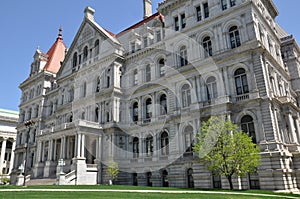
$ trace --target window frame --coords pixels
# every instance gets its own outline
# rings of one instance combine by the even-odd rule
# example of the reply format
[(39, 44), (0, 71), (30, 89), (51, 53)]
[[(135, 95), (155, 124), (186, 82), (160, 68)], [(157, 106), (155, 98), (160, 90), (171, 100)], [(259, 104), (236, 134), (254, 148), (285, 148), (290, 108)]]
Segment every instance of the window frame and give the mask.
[(239, 69), (235, 70), (234, 76), (236, 92), (237, 95), (242, 95), (247, 94), (251, 91), (249, 91), (249, 86), (247, 76), (246, 70), (243, 68), (237, 68)]
[(235, 26), (231, 26), (229, 29), (229, 33), (228, 31), (230, 44), (231, 49), (237, 48), (237, 47), (241, 46), (241, 42), (240, 33), (238, 27), (234, 25)]
[[(182, 108), (184, 108), (189, 107), (191, 104), (191, 86), (188, 84), (184, 84), (181, 88), (181, 92)], [(185, 86), (189, 86), (187, 87), (185, 89)]]

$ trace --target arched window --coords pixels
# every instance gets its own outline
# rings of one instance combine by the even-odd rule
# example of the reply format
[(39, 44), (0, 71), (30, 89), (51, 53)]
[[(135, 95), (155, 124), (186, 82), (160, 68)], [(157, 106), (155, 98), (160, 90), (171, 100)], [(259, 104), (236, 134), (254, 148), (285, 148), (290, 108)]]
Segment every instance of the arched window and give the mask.
[(231, 47), (232, 49), (240, 46), (241, 44), (239, 31), (237, 27), (238, 26), (232, 26), (229, 30), (229, 35)]
[(212, 45), (211, 38), (208, 36), (204, 38), (202, 42), (203, 47), (204, 51), (204, 53), (205, 57), (212, 56)]
[(164, 155), (169, 155), (169, 140), (168, 133), (164, 131), (161, 135), (160, 140), (160, 144), (161, 154)]
[(147, 82), (151, 81), (151, 69), (150, 64), (147, 64), (146, 69), (146, 82)]
[(194, 140), (193, 133), (193, 127), (189, 125), (190, 126), (187, 126), (184, 130), (184, 139), (186, 152), (192, 152), (193, 150), (193, 138)]
[(99, 40), (96, 40), (95, 43), (94, 47), (95, 49), (95, 56), (99, 54)]
[(192, 170), (191, 168), (187, 170), (187, 182), (188, 188), (194, 188), (194, 184), (193, 173), (193, 168)]
[(145, 117), (146, 119), (150, 119), (152, 116), (152, 102), (151, 98), (148, 98), (146, 101), (145, 106), (146, 104), (146, 113)]
[(169, 187), (168, 176), (168, 172), (165, 170), (163, 170), (162, 175), (162, 183), (163, 187)]
[(207, 94), (207, 99), (209, 100), (213, 99), (217, 97), (217, 87), (216, 78), (212, 76), (208, 78), (206, 82)]
[(100, 83), (100, 77), (97, 77), (96, 84), (96, 92), (100, 92), (100, 85), (101, 81)]
[(180, 66), (184, 66), (188, 64), (188, 61), (187, 50), (186, 46), (182, 46), (179, 51), (179, 64)]
[(74, 53), (73, 56), (73, 62), (72, 67), (73, 65), (73, 70), (76, 70), (77, 62), (77, 56), (78, 58), (77, 53)]
[(181, 90), (182, 103), (182, 107), (184, 107), (182, 108), (189, 107), (191, 103), (191, 93), (190, 86), (187, 84), (183, 85), (183, 86)]
[(133, 158), (138, 158), (139, 156), (139, 138), (138, 137), (134, 137), (133, 140)]
[[(85, 120), (85, 112), (82, 112), (81, 117), (82, 120)], [(96, 120), (96, 122), (97, 122), (97, 121)]]
[(133, 104), (132, 111), (132, 118), (134, 122), (138, 121), (138, 102), (136, 102)]
[(52, 115), (53, 113), (53, 102), (50, 102), (49, 107), (49, 115)]
[(160, 97), (160, 102), (159, 100), (160, 106), (160, 115), (164, 115), (167, 114), (167, 98), (165, 94), (162, 94)]
[(248, 133), (249, 136), (253, 138), (252, 139), (253, 143), (257, 143), (255, 131), (253, 119), (251, 116), (247, 115), (243, 117), (242, 116), (241, 123), (241, 128), (243, 132)]
[(244, 94), (249, 93), (249, 89), (248, 84), (247, 77), (245, 69), (241, 68), (240, 68), (236, 70), (234, 74), (235, 78), (236, 89), (237, 95), (241, 95)]
[(107, 83), (107, 88), (109, 88), (111, 83), (110, 74), (111, 70), (109, 68), (107, 71), (107, 76), (106, 81), (107, 79), (106, 85)]
[(165, 74), (165, 61), (162, 57), (162, 59), (160, 59), (158, 63), (159, 67), (159, 73), (160, 77), (164, 76)]
[(73, 122), (73, 114), (71, 113), (68, 119), (68, 122), (71, 122), (69, 123)]
[(148, 137), (147, 135), (146, 142), (146, 155), (147, 157), (151, 157), (153, 154), (153, 136), (149, 135)]
[(88, 56), (88, 48), (89, 47), (85, 46), (83, 52), (83, 62), (87, 60)]
[(99, 122), (99, 107), (96, 107), (95, 112), (95, 122)]
[(134, 85), (136, 85), (138, 84), (138, 73), (137, 69), (135, 69), (133, 74), (134, 76), (134, 83), (133, 81)]

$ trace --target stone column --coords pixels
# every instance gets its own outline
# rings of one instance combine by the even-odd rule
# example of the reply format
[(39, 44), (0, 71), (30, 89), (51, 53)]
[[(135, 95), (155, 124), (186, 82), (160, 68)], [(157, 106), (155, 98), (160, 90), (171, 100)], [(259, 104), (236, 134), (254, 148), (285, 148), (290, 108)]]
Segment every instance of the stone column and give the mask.
[(54, 161), (57, 160), (56, 154), (57, 152), (57, 139), (54, 140), (53, 154), (53, 159)]
[(298, 138), (298, 141), (300, 141), (300, 130), (299, 123), (299, 119), (296, 118), (295, 121), (296, 131), (297, 129), (296, 134)]
[(77, 134), (76, 137), (76, 157), (80, 157), (81, 149), (80, 151), (81, 147), (80, 149), (81, 143), (81, 134)]
[(64, 135), (61, 139), (60, 154), (60, 158), (63, 159), (65, 158), (65, 146), (66, 148), (65, 144), (66, 138)]
[(288, 116), (289, 125), (290, 135), (291, 133), (293, 143), (298, 143), (298, 141), (295, 128), (294, 123), (294, 121), (291, 113), (289, 113)]
[(0, 174), (2, 174), (4, 160), (6, 148), (7, 138), (5, 137), (4, 136), (1, 149), (0, 164)]
[(10, 163), (8, 175), (9, 174), (12, 172), (14, 159), (14, 152), (16, 145), (16, 141), (17, 140), (13, 139), (12, 149), (11, 154)]
[(102, 138), (101, 134), (98, 138), (97, 147), (96, 155), (96, 159), (101, 160), (102, 158)]
[(85, 157), (85, 136), (83, 133), (81, 136), (81, 152), (80, 157)]
[(53, 140), (51, 140), (49, 141), (48, 152), (48, 160), (51, 161), (52, 161), (53, 157)]

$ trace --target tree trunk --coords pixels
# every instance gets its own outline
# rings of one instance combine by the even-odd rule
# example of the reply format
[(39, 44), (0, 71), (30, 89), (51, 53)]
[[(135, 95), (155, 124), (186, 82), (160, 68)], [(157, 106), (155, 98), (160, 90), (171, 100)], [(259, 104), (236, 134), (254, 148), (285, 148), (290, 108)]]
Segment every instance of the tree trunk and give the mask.
[(230, 190), (234, 190), (233, 189), (232, 176), (230, 175), (231, 176), (227, 176), (228, 181), (230, 186)]

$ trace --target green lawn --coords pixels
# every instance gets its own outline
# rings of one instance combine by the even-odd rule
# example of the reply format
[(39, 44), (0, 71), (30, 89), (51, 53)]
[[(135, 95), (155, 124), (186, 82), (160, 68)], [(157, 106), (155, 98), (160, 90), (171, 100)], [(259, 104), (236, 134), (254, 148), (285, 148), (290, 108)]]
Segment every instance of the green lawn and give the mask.
[(211, 194), (177, 194), (155, 193), (127, 193), (105, 192), (23, 192), (0, 192), (0, 198), (7, 199), (14, 198), (39, 199), (43, 198), (52, 199), (67, 198), (82, 199), (93, 199), (97, 198), (106, 199), (119, 199), (124, 198), (129, 199), (133, 199), (137, 198), (142, 199), (156, 199), (154, 198), (161, 199), (171, 199), (169, 198), (176, 199), (215, 199), (248, 199), (275, 198), (273, 197), (267, 197), (249, 196), (233, 195)]
[[(56, 199), (61, 198), (68, 199), (66, 198), (79, 199), (92, 199), (96, 198), (107, 199), (120, 199), (124, 198), (129, 199), (134, 198), (145, 199), (149, 198), (166, 199), (205, 199), (261, 199), (276, 198), (278, 197), (263, 196), (265, 197), (259, 196), (239, 195), (215, 193), (211, 194), (205, 193), (138, 193), (116, 192), (107, 192), (111, 189), (122, 190), (160, 190), (181, 191), (185, 190), (189, 191), (198, 190), (194, 189), (163, 188), (159, 187), (143, 187), (121, 186), (114, 185), (114, 186), (103, 186), (97, 185), (99, 186), (30, 186), (25, 188), (26, 189), (34, 189), (37, 191), (17, 191), (17, 189), (23, 189), (23, 187), (9, 186), (0, 186), (0, 199), (20, 198), (29, 199), (52, 199), (50, 198)], [(270, 194), (274, 195), (299, 197), (300, 199), (300, 195), (284, 194), (275, 194), (271, 191), (251, 190), (246, 191), (232, 191), (234, 193), (245, 193)], [(51, 191), (42, 192), (37, 189), (59, 189), (63, 191)], [(86, 190), (77, 192), (73, 191), (64, 191), (62, 189)], [(16, 189), (16, 191), (8, 192), (4, 192), (4, 189)], [(218, 190), (221, 192), (227, 192), (231, 193), (231, 191), (226, 190)], [(109, 190), (102, 192), (95, 192), (98, 190)]]

